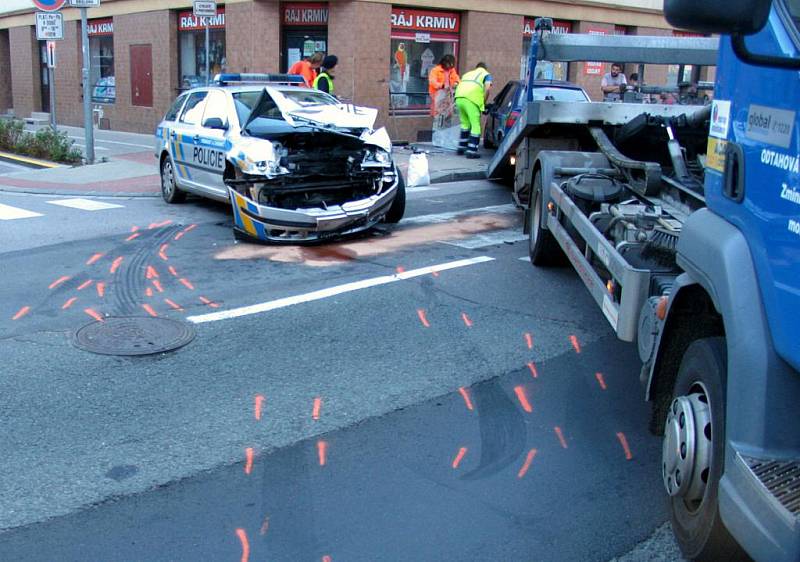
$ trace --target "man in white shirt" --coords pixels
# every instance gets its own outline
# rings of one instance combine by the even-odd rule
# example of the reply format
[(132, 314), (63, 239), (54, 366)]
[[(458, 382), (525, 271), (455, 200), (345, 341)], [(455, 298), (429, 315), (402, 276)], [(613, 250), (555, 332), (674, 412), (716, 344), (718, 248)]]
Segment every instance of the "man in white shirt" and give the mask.
[(624, 92), (622, 86), (626, 86), (627, 82), (625, 76), (622, 72), (622, 66), (617, 63), (613, 63), (611, 67), (611, 71), (603, 76), (601, 83), (601, 88), (604, 95), (604, 101), (618, 101), (622, 92)]

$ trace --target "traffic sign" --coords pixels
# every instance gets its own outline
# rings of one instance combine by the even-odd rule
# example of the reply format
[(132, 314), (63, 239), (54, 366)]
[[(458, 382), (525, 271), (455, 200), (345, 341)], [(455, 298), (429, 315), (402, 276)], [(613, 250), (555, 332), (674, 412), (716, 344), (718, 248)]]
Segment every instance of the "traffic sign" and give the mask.
[(36, 24), (37, 40), (43, 40), (50, 41), (63, 39), (63, 15), (59, 12), (36, 12)]
[(195, 0), (193, 4), (193, 13), (195, 17), (211, 17), (216, 16), (217, 12), (217, 7), (215, 1), (200, 0)]
[[(47, 50), (47, 67), (51, 69), (56, 68), (56, 43), (53, 41), (47, 41), (46, 45), (47, 47), (46, 52)], [(51, 85), (52, 88), (52, 82)]]
[(33, 0), (34, 5), (41, 10), (47, 12), (58, 11), (65, 5), (67, 0)]
[(82, 8), (86, 8), (99, 7), (100, 5), (100, 0), (69, 0), (69, 5), (72, 7)]

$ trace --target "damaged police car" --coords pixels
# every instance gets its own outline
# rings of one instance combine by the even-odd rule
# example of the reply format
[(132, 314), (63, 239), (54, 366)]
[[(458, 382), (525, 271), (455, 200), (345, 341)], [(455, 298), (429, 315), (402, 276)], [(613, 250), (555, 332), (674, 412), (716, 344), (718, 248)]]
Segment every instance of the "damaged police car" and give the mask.
[(405, 209), (405, 184), (391, 156), (391, 142), (385, 129), (372, 130), (378, 110), (344, 104), (328, 94), (300, 86), (303, 79), (289, 75), (219, 75), (211, 86), (191, 90), (178, 97), (156, 130), (156, 153), (160, 166), (162, 197), (169, 203), (181, 203), (189, 193), (231, 202), (236, 234), (265, 242), (309, 242), (367, 230), (379, 222), (399, 223)]

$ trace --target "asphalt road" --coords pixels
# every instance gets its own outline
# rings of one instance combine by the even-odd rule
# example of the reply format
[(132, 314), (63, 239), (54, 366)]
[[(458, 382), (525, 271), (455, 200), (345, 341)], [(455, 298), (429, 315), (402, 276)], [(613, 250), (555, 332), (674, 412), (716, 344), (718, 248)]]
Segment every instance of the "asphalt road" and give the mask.
[[(659, 477), (660, 441), (646, 432), (649, 407), (641, 400), (636, 349), (618, 342), (576, 276), (568, 269), (536, 269), (523, 259), (528, 251), (505, 187), (482, 181), (440, 185), (411, 192), (405, 223), (345, 242), (314, 247), (267, 247), (234, 242), (227, 206), (195, 200), (172, 208), (154, 199), (76, 199), (0, 194), (0, 359), (0, 422), (0, 559), (5, 560), (326, 560), (606, 560), (629, 553), (656, 531), (664, 561), (677, 559), (662, 526), (667, 516)], [(135, 358), (91, 354), (73, 347), (73, 332), (100, 316), (190, 318), (197, 337), (178, 351)]]

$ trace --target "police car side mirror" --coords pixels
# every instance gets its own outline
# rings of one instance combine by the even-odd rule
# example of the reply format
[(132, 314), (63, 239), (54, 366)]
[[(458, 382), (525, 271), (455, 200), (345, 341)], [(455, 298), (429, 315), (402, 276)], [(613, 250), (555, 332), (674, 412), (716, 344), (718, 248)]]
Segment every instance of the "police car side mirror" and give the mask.
[(202, 126), (205, 128), (223, 130), (227, 130), (228, 128), (227, 124), (225, 124), (221, 118), (217, 117), (210, 117), (204, 121)]

